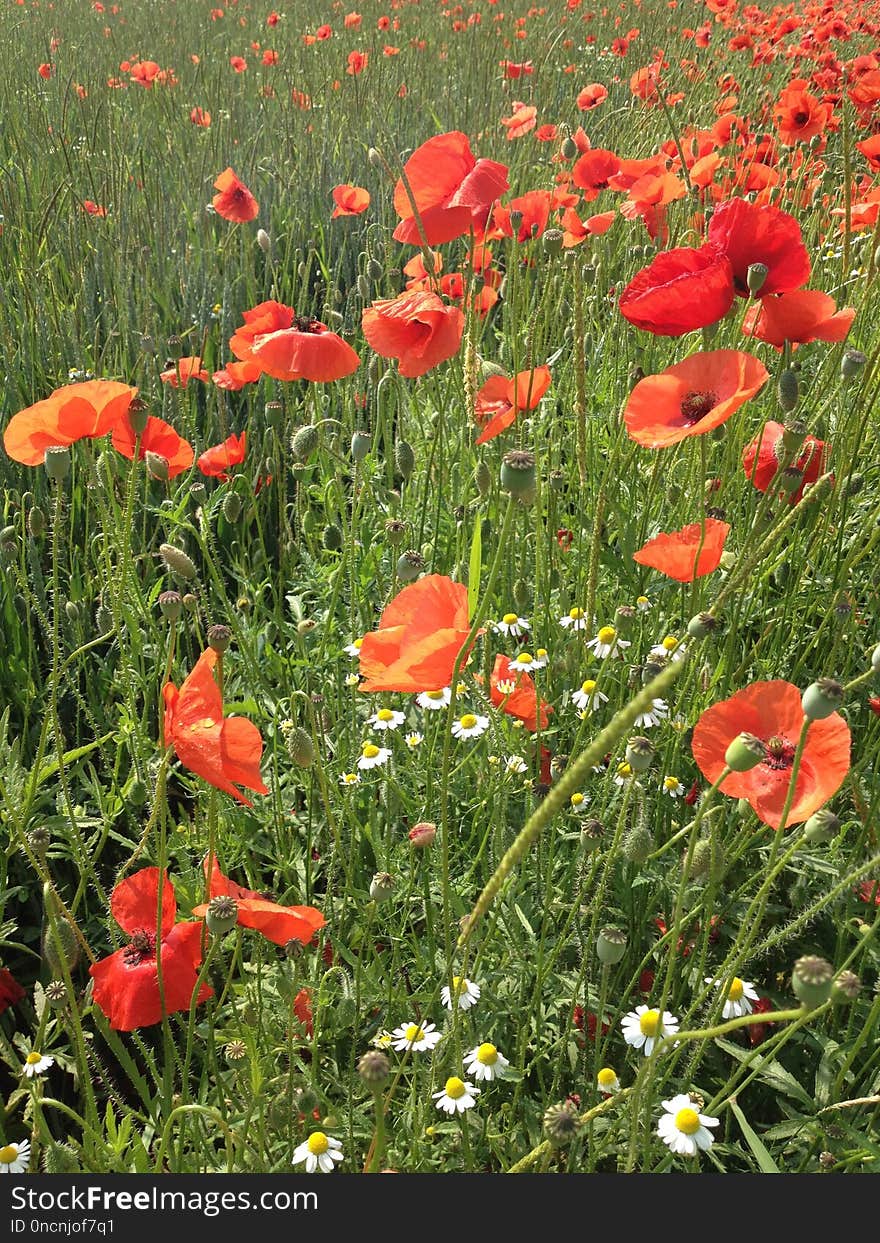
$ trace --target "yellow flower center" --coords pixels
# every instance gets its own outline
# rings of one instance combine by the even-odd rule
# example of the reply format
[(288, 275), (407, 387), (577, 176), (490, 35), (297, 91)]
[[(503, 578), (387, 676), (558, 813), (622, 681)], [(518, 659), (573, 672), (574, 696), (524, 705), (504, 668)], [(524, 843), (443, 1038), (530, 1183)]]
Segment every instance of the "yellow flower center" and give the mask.
[(661, 647), (662, 645), (666, 651), (671, 652), (679, 645), (679, 639), (672, 635), (667, 635), (662, 641)]
[(668, 776), (664, 778), (664, 787), (669, 790), (675, 790), (679, 784), (678, 779), (674, 776)]
[(681, 1132), (687, 1135), (694, 1135), (699, 1129), (701, 1124), (697, 1112), (690, 1108), (686, 1107), (678, 1111), (675, 1116), (675, 1126)]
[(378, 721), (385, 722), (391, 722), (394, 718), (394, 712), (391, 710), (382, 708), (376, 714)]
[(27, 1056), (25, 1060), (27, 1065), (37, 1065), (42, 1059), (42, 1054), (37, 1051), (32, 1051)]
[(586, 695), (591, 695), (595, 689), (596, 685), (596, 680), (588, 679), (581, 684), (581, 692)]
[(475, 715), (469, 713), (462, 716), (459, 723), (462, 728), (466, 730), (469, 730), (475, 727), (477, 723), (477, 719)]
[(654, 1037), (657, 1035), (661, 1025), (661, 1016), (658, 1010), (653, 1009), (645, 1011), (640, 1017), (639, 1024), (641, 1033), (648, 1038)]
[(632, 776), (632, 769), (629, 763), (624, 762), (618, 765), (617, 770), (617, 775), (623, 778), (628, 778)]
[(578, 807), (583, 804), (585, 797), (583, 793), (580, 792), (576, 792), (571, 795), (570, 802), (572, 807)]
[(374, 744), (367, 742), (363, 744), (362, 750), (362, 754), (364, 758), (372, 759), (379, 755), (380, 748)]
[(363, 638), (358, 638), (353, 641), (353, 646), (358, 650), (362, 647)]
[(321, 1131), (312, 1133), (307, 1141), (307, 1145), (310, 1152), (314, 1155), (318, 1156), (326, 1153), (329, 1147), (328, 1137)]
[(503, 617), (503, 622), (508, 625), (514, 625), (518, 620), (517, 614), (513, 613), (506, 613)]
[(444, 690), (433, 690), (426, 692), (428, 698), (434, 701), (438, 701), (443, 699), (444, 695)]
[(547, 649), (542, 648), (538, 648), (536, 653), (536, 657), (541, 660), (545, 659), (548, 655)]
[(614, 627), (608, 626), (604, 626), (599, 629), (597, 637), (600, 643), (604, 645), (608, 645), (613, 643), (617, 637), (617, 633)]
[(482, 1064), (488, 1066), (494, 1065), (498, 1058), (498, 1053), (496, 1047), (490, 1043), (482, 1043), (477, 1050), (476, 1060)]
[(574, 621), (579, 620), (583, 618), (584, 614), (582, 608), (575, 607), (570, 610), (569, 614), (569, 618)]
[(353, 773), (347, 773), (343, 775), (343, 781), (347, 784), (353, 784), (357, 783), (357, 774)]
[(19, 1154), (17, 1145), (6, 1145), (0, 1149), (0, 1165), (10, 1165), (16, 1160)]
[(423, 1039), (425, 1034), (422, 1028), (416, 1024), (409, 1024), (405, 1031), (405, 1037), (408, 1043), (416, 1043)]
[(467, 685), (463, 682), (459, 682), (456, 687), (456, 695), (464, 695), (467, 691)]
[(636, 600), (637, 605), (643, 605), (649, 603), (649, 598), (643, 595), (637, 597), (637, 602)]
[(734, 977), (730, 985), (728, 992), (728, 1000), (736, 1002), (742, 998), (744, 991), (743, 981), (739, 977)]
[(605, 1088), (613, 1087), (617, 1081), (617, 1077), (613, 1069), (605, 1067), (599, 1070), (597, 1077), (597, 1081), (600, 1087)]
[(446, 1080), (445, 1091), (447, 1096), (451, 1099), (456, 1100), (462, 1097), (467, 1090), (465, 1084), (460, 1078), (453, 1076)]
[(527, 652), (521, 652), (516, 658), (516, 663), (526, 665), (530, 665), (532, 662), (532, 656)]

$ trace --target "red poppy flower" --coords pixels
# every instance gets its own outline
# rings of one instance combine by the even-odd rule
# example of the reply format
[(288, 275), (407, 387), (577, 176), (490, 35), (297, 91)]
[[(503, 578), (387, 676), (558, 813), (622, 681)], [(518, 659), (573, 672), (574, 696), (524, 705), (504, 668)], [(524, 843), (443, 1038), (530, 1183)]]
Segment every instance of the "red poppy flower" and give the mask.
[(508, 189), (507, 167), (487, 159), (475, 159), (465, 133), (454, 131), (430, 138), (416, 150), (403, 167), (407, 183), (401, 178), (395, 188), (393, 202), (401, 221), (393, 233), (394, 240), (415, 245), (436, 245), (456, 238), (468, 232), (474, 224), (481, 224), (493, 202)]
[(533, 732), (537, 729), (539, 714), (541, 731), (547, 728), (549, 715), (554, 709), (542, 699), (539, 706), (534, 680), (527, 672), (510, 673), (510, 658), (500, 653), (496, 657), (490, 677), (490, 701), (505, 713), (523, 722), (524, 727)]
[(213, 207), (220, 216), (229, 221), (241, 223), (253, 220), (259, 213), (259, 204), (250, 191), (235, 174), (230, 166), (215, 179), (214, 187), (218, 192), (212, 200)]
[(548, 367), (540, 367), (533, 370), (519, 372), (511, 381), (504, 376), (492, 376), (481, 387), (475, 398), (475, 415), (481, 431), (476, 443), (481, 444), (491, 440), (512, 424), (520, 411), (535, 409), (553, 381)]
[(450, 684), (455, 661), (469, 633), (467, 588), (442, 575), (427, 575), (402, 589), (381, 614), (378, 629), (364, 636), (359, 651), (360, 671), (364, 679), (359, 689), (366, 692), (393, 691), (416, 693), (428, 690), (440, 690)]
[(780, 822), (790, 782), (793, 758), (804, 721), (800, 689), (784, 680), (755, 683), (705, 711), (694, 729), (692, 748), (696, 762), (707, 780), (714, 783), (724, 769), (726, 748), (742, 732), (751, 733), (766, 745), (766, 759), (746, 773), (731, 773), (720, 786), (722, 792), (734, 798), (746, 798), (761, 821), (776, 829), (805, 821), (834, 795), (849, 772), (851, 735), (847, 723), (839, 713), (811, 722), (796, 780), (794, 798), (784, 826)]
[(244, 73), (247, 69), (247, 63), (244, 57), (238, 56), (231, 56), (229, 60), (230, 65), (236, 73)]
[(649, 541), (633, 555), (633, 559), (639, 564), (655, 569), (678, 582), (689, 583), (700, 577), (710, 574), (718, 567), (730, 527), (727, 523), (708, 517), (704, 523), (690, 524), (672, 533), (661, 533)]
[(768, 270), (761, 292), (762, 296), (799, 289), (810, 277), (810, 261), (797, 220), (788, 213), (774, 206), (753, 204), (742, 198), (734, 198), (719, 205), (713, 213), (708, 230), (708, 240), (727, 256), (731, 266), (735, 291), (742, 297), (749, 297), (747, 279), (749, 266), (756, 263), (764, 264)]
[(224, 443), (212, 447), (202, 453), (197, 460), (197, 466), (204, 475), (218, 478), (224, 481), (229, 479), (228, 471), (229, 467), (241, 464), (245, 461), (246, 447), (246, 432), (242, 432), (240, 436), (233, 434), (228, 437)]
[(855, 892), (860, 899), (866, 903), (880, 906), (880, 878), (875, 878), (861, 882), (857, 887)]
[(206, 383), (210, 378), (207, 371), (203, 368), (201, 358), (197, 356), (186, 356), (177, 359), (173, 365), (160, 373), (160, 379), (174, 388), (186, 388), (190, 380), (199, 380)]
[[(783, 425), (774, 421), (769, 421), (762, 430), (743, 450), (742, 461), (745, 474), (759, 492), (766, 493), (779, 469), (779, 459), (776, 453), (776, 446), (785, 431)], [(802, 498), (805, 487), (816, 482), (825, 469), (828, 455), (828, 447), (825, 442), (807, 435), (800, 455), (794, 465), (802, 474), (802, 479), (797, 489), (791, 493), (789, 499), (792, 504), (799, 502)]]
[[(283, 946), (294, 940), (306, 945), (312, 940), (316, 932), (326, 924), (324, 916), (315, 908), (308, 906), (283, 906), (268, 900), (259, 893), (242, 887), (223, 875), (215, 858), (206, 857), (202, 865), (208, 885), (208, 897), (228, 896), (235, 899), (238, 907), (238, 925), (256, 930), (273, 943)], [(207, 903), (193, 908), (193, 915), (202, 918), (208, 910)]]
[(715, 246), (704, 246), (699, 249), (677, 248), (658, 254), (650, 264), (636, 275), (620, 296), (618, 305), (622, 315), (635, 326), (656, 335), (679, 336), (687, 332), (713, 324), (727, 314), (733, 304), (734, 294), (731, 264)]
[(806, 141), (824, 132), (832, 115), (833, 109), (831, 103), (823, 103), (806, 89), (807, 83), (805, 79), (795, 79), (784, 89), (774, 107), (773, 115), (780, 141), (787, 146)]
[(363, 72), (367, 66), (369, 59), (369, 53), (356, 50), (352, 50), (348, 55), (346, 73), (351, 76), (356, 76)]
[(38, 67), (38, 73), (43, 79), (47, 80), (51, 77), (53, 70), (52, 64), (48, 63), (41, 63)]
[(880, 132), (864, 140), (855, 143), (855, 147), (866, 159), (873, 172), (880, 172)]
[(106, 217), (107, 213), (106, 207), (100, 205), (93, 201), (87, 199), (82, 204), (83, 210), (88, 214), (101, 218)]
[(600, 148), (592, 148), (582, 155), (572, 167), (572, 179), (575, 185), (584, 191), (586, 202), (595, 199), (601, 191), (608, 188), (610, 178), (619, 173), (621, 160), (613, 151)]
[[(755, 1046), (763, 1042), (766, 1037), (770, 1023), (751, 1023), (747, 1029), (750, 1045)], [(760, 1014), (770, 1012), (775, 1008), (770, 998), (760, 997), (752, 1005), (752, 1014)]]
[(305, 316), (296, 316), (291, 327), (253, 337), (250, 353), (251, 359), (258, 364), (267, 375), (282, 381), (305, 380), (312, 382), (330, 382), (352, 374), (360, 365), (360, 357), (341, 337), (319, 321)]
[[(148, 451), (166, 459), (168, 465), (168, 479), (173, 478), (189, 469), (193, 465), (194, 453), (192, 446), (175, 431), (169, 424), (151, 415), (147, 420), (145, 429), (140, 438), (138, 460), (144, 460)], [(129, 460), (133, 460), (137, 437), (127, 416), (113, 430), (112, 441), (113, 447)]]
[(5, 968), (0, 968), (0, 1014), (26, 996), (25, 990), (15, 979), (11, 972)]
[(794, 346), (816, 340), (839, 342), (846, 338), (855, 316), (854, 308), (846, 307), (837, 312), (835, 300), (824, 292), (813, 290), (799, 290), (762, 298), (748, 308), (742, 327), (743, 334), (766, 342), (781, 350), (787, 340)]
[(106, 435), (124, 418), (138, 389), (115, 381), (91, 380), (57, 388), (49, 397), (14, 415), (4, 431), (4, 447), (10, 458), (24, 465), (34, 466), (43, 464), (46, 449), (53, 446), (66, 446), (84, 438), (98, 438)]
[(579, 110), (587, 111), (599, 106), (608, 99), (608, 90), (604, 85), (597, 83), (592, 83), (583, 88), (579, 93), (576, 99), (576, 104)]
[(487, 233), (488, 238), (514, 237), (514, 231), (510, 216), (516, 211), (522, 217), (515, 238), (521, 243), (542, 235), (548, 223), (551, 205), (551, 194), (545, 190), (536, 190), (514, 199), (505, 205), (497, 204), (492, 214), (492, 227)]
[(769, 377), (768, 371), (758, 359), (740, 351), (719, 350), (697, 353), (656, 375), (647, 376), (636, 385), (630, 394), (624, 412), (627, 432), (631, 439), (647, 448), (662, 448), (694, 435), (702, 434), (719, 426), (761, 389)]
[(211, 113), (198, 106), (194, 106), (190, 114), (190, 119), (193, 124), (199, 127), (206, 128), (210, 127), (211, 123)]
[(297, 993), (293, 1002), (293, 1012), (303, 1026), (308, 1037), (313, 1035), (312, 993), (310, 989), (302, 988)]
[(263, 336), (292, 327), (295, 317), (292, 307), (270, 300), (261, 303), (243, 313), (244, 324), (236, 330), (229, 342), (230, 349), (238, 361), (256, 363), (253, 353), (253, 344), (256, 337)]
[(513, 114), (509, 117), (501, 118), (501, 125), (507, 129), (506, 139), (513, 140), (523, 136), (535, 128), (536, 123), (537, 109), (534, 105), (515, 104)]
[[(175, 893), (167, 873), (163, 873), (161, 919), (159, 915), (159, 868), (147, 867), (120, 882), (112, 892), (110, 904), (114, 919), (131, 938), (129, 945), (91, 966), (89, 972), (93, 980), (93, 1000), (115, 1030), (128, 1031), (158, 1023), (166, 1015), (190, 1008), (201, 962), (201, 925), (196, 922), (175, 923), (177, 907)], [(197, 1005), (212, 995), (212, 989), (203, 984), (198, 993)], [(158, 971), (161, 961), (162, 989), (160, 994)]]
[(415, 290), (406, 292), (393, 299), (376, 301), (362, 312), (362, 329), (369, 346), (380, 356), (398, 359), (401, 377), (413, 378), (422, 375), (457, 352), (460, 345), (465, 315), (456, 307), (446, 305), (436, 293)]
[(239, 391), (248, 384), (256, 382), (263, 373), (262, 367), (257, 363), (252, 361), (242, 362), (234, 362), (230, 361), (220, 370), (213, 373), (212, 380), (216, 387), (229, 391)]
[(567, 249), (579, 244), (591, 236), (598, 236), (604, 234), (613, 224), (618, 215), (614, 210), (595, 214), (582, 221), (573, 207), (563, 213), (561, 224), (563, 229), (563, 247)]
[(364, 188), (347, 184), (343, 184), (335, 187), (332, 192), (332, 196), (335, 206), (331, 218), (335, 219), (341, 216), (348, 216), (362, 214), (369, 206), (371, 197), (368, 191)]
[(169, 682), (163, 688), (164, 715), (163, 720), (164, 745), (173, 747), (178, 758), (187, 768), (247, 806), (253, 805), (232, 782), (261, 794), (269, 793), (260, 776), (260, 760), (263, 744), (258, 728), (250, 721), (237, 717), (224, 718), (221, 693), (213, 674), (218, 654), (209, 647), (201, 655), (198, 661), (179, 689)]

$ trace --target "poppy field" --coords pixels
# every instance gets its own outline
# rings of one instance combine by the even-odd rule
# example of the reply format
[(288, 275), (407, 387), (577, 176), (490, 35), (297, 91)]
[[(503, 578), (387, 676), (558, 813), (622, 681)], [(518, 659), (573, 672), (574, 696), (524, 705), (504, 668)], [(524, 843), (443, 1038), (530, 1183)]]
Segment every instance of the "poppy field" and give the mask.
[(4, 0), (0, 9), (0, 328), (3, 336), (0, 725), (0, 1173), (880, 1172), (880, 626), (879, 622), (880, 6), (872, 2), (747, 4), (739, 0), (589, 0), (319, 3)]

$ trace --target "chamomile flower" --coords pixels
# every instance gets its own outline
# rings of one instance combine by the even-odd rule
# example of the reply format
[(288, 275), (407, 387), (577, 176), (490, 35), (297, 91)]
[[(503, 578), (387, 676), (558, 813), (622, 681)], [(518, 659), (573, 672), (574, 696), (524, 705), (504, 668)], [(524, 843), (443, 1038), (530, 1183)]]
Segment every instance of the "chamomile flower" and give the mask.
[(416, 701), (417, 705), (422, 708), (430, 711), (441, 710), (448, 706), (451, 698), (451, 687), (446, 687), (439, 690), (431, 690), (422, 692), (416, 696)]
[(436, 1101), (436, 1108), (444, 1111), (451, 1115), (457, 1113), (462, 1113), (476, 1105), (476, 1098), (480, 1093), (480, 1089), (456, 1076), (447, 1079), (444, 1089), (431, 1094)]
[(423, 735), (416, 731), (408, 733), (405, 737), (406, 746), (411, 750), (415, 750), (419, 747), (423, 740)]
[(348, 655), (352, 657), (358, 657), (363, 640), (362, 637), (354, 640), (343, 648), (343, 651)]
[(613, 1069), (608, 1067), (604, 1067), (599, 1070), (597, 1076), (597, 1088), (603, 1095), (610, 1096), (620, 1091), (621, 1087), (618, 1077)]
[(581, 685), (579, 689), (572, 694), (572, 702), (582, 713), (589, 715), (603, 703), (608, 703), (608, 697), (602, 692), (597, 690), (597, 682), (593, 679), (586, 679)]
[(566, 629), (571, 629), (575, 631), (581, 631), (586, 629), (587, 625), (587, 620), (583, 609), (578, 607), (574, 607), (569, 610), (568, 614), (559, 619), (561, 626)]
[(444, 1006), (451, 1011), (454, 1007), (453, 1002), (453, 993), (459, 1010), (467, 1010), (474, 1006), (481, 996), (480, 986), (462, 977), (452, 977), (452, 993), (448, 985), (444, 985), (441, 990), (441, 999)]
[(625, 1015), (621, 1022), (622, 1030), (626, 1043), (637, 1049), (643, 1049), (646, 1056), (650, 1056), (656, 1043), (663, 1038), (679, 1032), (679, 1020), (667, 1011), (663, 1011), (662, 1018), (660, 1011), (643, 1004)]
[(597, 658), (602, 660), (612, 657), (623, 657), (623, 650), (631, 645), (630, 641), (621, 639), (613, 626), (601, 626), (594, 638), (587, 642), (586, 647), (594, 652)]
[(359, 683), (360, 679), (358, 674), (354, 673), (350, 673), (345, 676), (344, 683), (347, 688), (355, 688)]
[(652, 700), (652, 706), (650, 710), (639, 715), (636, 719), (633, 724), (635, 728), (650, 728), (655, 726), (668, 717), (669, 711), (668, 704), (662, 699), (656, 698)]
[(572, 811), (578, 813), (585, 811), (589, 800), (586, 795), (579, 791), (574, 791), (570, 797), (569, 803)]
[(549, 664), (549, 654), (546, 648), (537, 648), (533, 658), (533, 669), (536, 670), (544, 668)]
[(26, 1140), (18, 1143), (10, 1143), (0, 1147), (0, 1174), (9, 1173), (22, 1173), (27, 1170), (30, 1157), (30, 1142)]
[(518, 775), (528, 772), (528, 766), (523, 757), (516, 755), (511, 755), (506, 758), (505, 765), (505, 773), (508, 775)]
[(360, 783), (360, 774), (356, 772), (340, 773), (339, 780), (339, 784), (344, 787), (351, 787)]
[[(758, 993), (753, 983), (734, 977), (727, 988), (726, 997), (721, 1014), (724, 1019), (735, 1018), (752, 1013), (753, 1009), (753, 1002), (759, 999)], [(723, 988), (722, 980), (717, 980), (712, 977), (705, 977), (705, 982), (714, 984), (716, 988)]]
[(509, 1066), (509, 1062), (499, 1050), (492, 1043), (483, 1043), (466, 1054), (463, 1060), (467, 1074), (474, 1077), (478, 1081), (491, 1081), (502, 1075), (504, 1070)]
[(370, 1042), (372, 1047), (382, 1050), (391, 1047), (393, 1038), (391, 1033), (384, 1029), (380, 1029), (373, 1037)]
[(685, 654), (686, 649), (681, 640), (677, 636), (671, 635), (667, 635), (657, 644), (650, 649), (649, 655), (655, 657), (667, 658), (674, 661), (682, 659)]
[(357, 767), (362, 770), (368, 770), (385, 764), (390, 758), (392, 754), (390, 749), (377, 746), (369, 742), (363, 742), (362, 752), (357, 762)]
[(332, 1173), (336, 1164), (344, 1159), (341, 1142), (321, 1131), (315, 1131), (294, 1150), (292, 1164), (304, 1164), (306, 1173)]
[(368, 718), (367, 723), (378, 731), (395, 730), (405, 723), (405, 713), (387, 708), (380, 708)]
[(22, 1072), (26, 1077), (31, 1078), (35, 1076), (43, 1075), (54, 1063), (54, 1058), (48, 1055), (44, 1055), (38, 1051), (34, 1050), (27, 1054), (22, 1070)]
[(506, 613), (499, 622), (495, 623), (494, 628), (499, 633), (516, 638), (520, 637), (531, 628), (527, 619), (520, 617), (515, 613)]
[(436, 1024), (431, 1023), (421, 1024), (412, 1022), (403, 1024), (393, 1030), (391, 1034), (393, 1048), (398, 1051), (410, 1050), (414, 1052), (432, 1051), (442, 1038), (442, 1034), (436, 1031)]
[(451, 728), (452, 735), (459, 739), (477, 738), (489, 728), (489, 718), (484, 716), (471, 713), (467, 713), (454, 721)]
[(685, 786), (675, 775), (667, 775), (663, 780), (660, 787), (661, 791), (674, 800), (682, 797), (685, 793)]
[(508, 661), (508, 670), (510, 674), (515, 675), (519, 673), (529, 673), (534, 671), (536, 667), (534, 659), (530, 653), (524, 651)]
[(634, 775), (633, 769), (629, 763), (625, 761), (618, 764), (616, 770), (613, 780), (615, 785), (622, 786), (627, 784), (633, 779)]
[(641, 612), (647, 612), (654, 606), (647, 596), (642, 595), (636, 598), (636, 608)]
[(695, 1156), (699, 1150), (707, 1151), (715, 1140), (709, 1129), (718, 1126), (720, 1120), (700, 1113), (695, 1107), (696, 1102), (688, 1095), (680, 1094), (662, 1103), (665, 1112), (658, 1121), (657, 1134), (674, 1153), (685, 1156)]

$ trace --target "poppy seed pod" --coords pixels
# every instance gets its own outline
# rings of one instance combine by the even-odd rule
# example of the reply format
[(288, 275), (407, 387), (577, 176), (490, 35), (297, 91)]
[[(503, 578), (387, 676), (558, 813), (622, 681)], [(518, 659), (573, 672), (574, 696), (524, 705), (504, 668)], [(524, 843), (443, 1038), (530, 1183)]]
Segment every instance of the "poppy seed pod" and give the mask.
[(828, 678), (820, 678), (806, 689), (802, 697), (802, 705), (805, 716), (813, 721), (825, 719), (830, 716), (840, 708), (844, 697), (843, 687), (835, 680)]
[(146, 429), (149, 417), (149, 412), (146, 403), (137, 396), (131, 402), (128, 408), (127, 417), (132, 430), (136, 436), (142, 436)]
[(234, 898), (228, 895), (221, 895), (213, 898), (209, 901), (205, 917), (205, 922), (209, 932), (213, 935), (222, 935), (229, 931), (237, 924), (238, 916), (238, 905)]
[(160, 593), (158, 599), (158, 603), (162, 616), (167, 620), (172, 622), (178, 620), (181, 614), (182, 608), (182, 599), (179, 593), (175, 591), (167, 591)]
[[(198, 598), (193, 592), (188, 592), (182, 596), (182, 602), (184, 607), (188, 612), (193, 613), (197, 610), (198, 604)], [(242, 607), (242, 602), (240, 599), (237, 603), (238, 607)]]
[(60, 1009), (67, 1005), (69, 997), (68, 989), (63, 980), (56, 979), (49, 982), (46, 986), (44, 992), (47, 1003), (54, 1009)]
[(867, 360), (867, 356), (860, 350), (851, 348), (844, 350), (841, 362), (841, 378), (847, 382), (855, 378), (862, 370), (866, 364)]
[(224, 654), (229, 648), (232, 638), (232, 631), (230, 627), (224, 624), (212, 624), (207, 631), (208, 646), (220, 655)]
[(605, 831), (603, 823), (593, 817), (584, 821), (581, 826), (580, 843), (581, 850), (587, 855), (593, 854), (601, 847)]
[(391, 547), (398, 547), (403, 541), (406, 535), (408, 527), (406, 522), (400, 519), (393, 519), (386, 520), (385, 526), (385, 531), (386, 539)]
[(701, 612), (690, 619), (687, 626), (687, 632), (690, 637), (700, 639), (708, 637), (718, 626), (718, 620), (711, 614), (707, 612)]
[(361, 431), (355, 431), (352, 436), (351, 441), (351, 454), (352, 460), (356, 463), (362, 462), (368, 455), (372, 446), (372, 441), (369, 434)]
[(62, 482), (69, 473), (71, 465), (71, 457), (69, 448), (65, 446), (50, 446), (45, 450), (44, 463), (47, 475), (52, 482)]
[(779, 477), (779, 483), (781, 490), (789, 496), (793, 496), (802, 485), (804, 480), (803, 472), (794, 465), (789, 465), (784, 468)]
[(195, 579), (197, 572), (195, 564), (186, 553), (172, 545), (164, 543), (160, 545), (159, 552), (162, 559), (167, 567), (181, 578), (188, 581)]
[(642, 773), (647, 771), (650, 767), (655, 755), (655, 748), (648, 738), (641, 736), (637, 736), (628, 741), (625, 754), (627, 762), (635, 773)]
[(415, 581), (424, 568), (426, 563), (420, 553), (414, 550), (408, 550), (401, 555), (396, 564), (396, 575), (402, 581), (408, 583)]
[(762, 740), (747, 732), (741, 732), (727, 747), (724, 758), (725, 765), (733, 772), (742, 773), (750, 771), (766, 759), (766, 748)]
[(500, 474), (501, 487), (513, 497), (527, 504), (534, 500), (536, 489), (536, 460), (534, 454), (525, 450), (511, 450), (503, 456)]
[(768, 265), (758, 262), (749, 265), (747, 269), (746, 280), (747, 287), (751, 296), (755, 297), (759, 294), (765, 283), (769, 272)]
[(550, 257), (554, 257), (560, 254), (563, 248), (564, 235), (561, 229), (549, 228), (545, 230), (542, 239), (542, 245), (545, 254)]
[(602, 963), (609, 966), (616, 965), (624, 956), (627, 943), (627, 936), (623, 931), (615, 927), (609, 926), (600, 930), (596, 944), (597, 955)]
[(384, 902), (390, 898), (393, 892), (395, 885), (394, 879), (388, 872), (378, 872), (373, 877), (370, 885), (369, 892), (370, 898), (378, 904)]
[(364, 1083), (372, 1089), (376, 1088), (381, 1085), (387, 1080), (390, 1073), (390, 1064), (385, 1054), (379, 1050), (368, 1050), (359, 1060), (357, 1068), (359, 1074)]
[(787, 413), (793, 411), (797, 405), (799, 398), (799, 384), (797, 372), (791, 368), (786, 368), (779, 376), (777, 391), (778, 402), (782, 410)]
[(794, 965), (792, 976), (792, 989), (807, 1010), (814, 1010), (830, 998), (834, 974), (832, 966), (823, 958), (813, 955), (800, 957)]
[(556, 1148), (567, 1146), (573, 1139), (577, 1133), (580, 1124), (576, 1106), (570, 1100), (552, 1105), (545, 1111), (543, 1119), (544, 1130), (550, 1144)]
[(823, 844), (833, 839), (837, 834), (841, 825), (839, 818), (826, 808), (822, 808), (809, 817), (805, 824), (804, 833), (804, 839), (812, 844)]
[(320, 439), (318, 428), (311, 424), (307, 424), (297, 430), (291, 440), (291, 450), (295, 463), (305, 463), (317, 447)]
[(833, 1001), (838, 1004), (846, 1004), (856, 1000), (861, 990), (861, 981), (855, 973), (847, 970), (839, 972), (833, 982), (831, 996)]
[(787, 421), (783, 428), (782, 435), (778, 443), (782, 445), (784, 454), (794, 458), (800, 453), (807, 435), (807, 427), (801, 420), (795, 419)]

